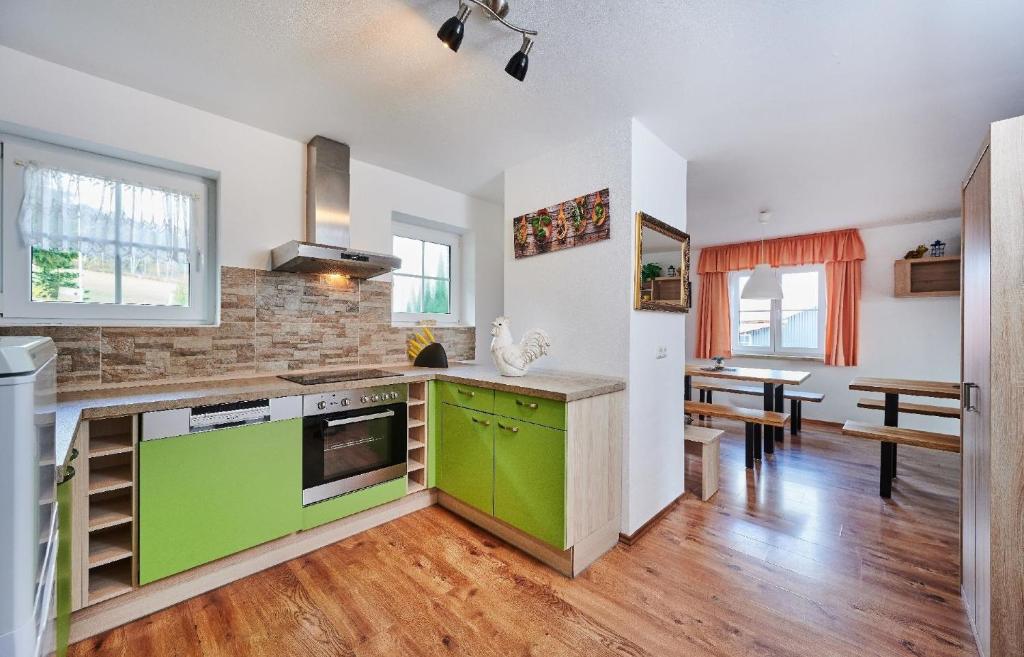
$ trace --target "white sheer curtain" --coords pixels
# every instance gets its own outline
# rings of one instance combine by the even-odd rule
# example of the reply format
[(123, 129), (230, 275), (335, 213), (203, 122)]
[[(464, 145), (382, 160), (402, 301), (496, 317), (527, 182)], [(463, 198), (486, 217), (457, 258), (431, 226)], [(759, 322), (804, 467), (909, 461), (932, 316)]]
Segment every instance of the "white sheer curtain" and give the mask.
[(188, 262), (192, 227), (194, 198), (188, 194), (50, 168), (28, 163), (24, 174), (24, 194), (19, 216), (21, 237), (26, 246), (78, 252), (86, 256), (112, 256), (115, 252), (135, 263)]

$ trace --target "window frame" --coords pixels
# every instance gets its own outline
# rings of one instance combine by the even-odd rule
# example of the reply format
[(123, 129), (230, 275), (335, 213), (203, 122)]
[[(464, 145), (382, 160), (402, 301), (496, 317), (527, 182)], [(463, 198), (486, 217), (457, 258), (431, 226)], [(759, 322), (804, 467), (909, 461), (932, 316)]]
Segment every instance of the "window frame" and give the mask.
[(731, 324), (730, 331), (733, 356), (770, 357), (790, 357), (824, 359), (826, 307), (826, 276), (824, 264), (813, 265), (778, 267), (778, 273), (781, 282), (781, 275), (788, 274), (814, 272), (818, 274), (818, 340), (819, 348), (813, 349), (781, 346), (782, 317), (782, 300), (772, 300), (769, 314), (770, 338), (768, 347), (739, 346), (740, 294), (739, 282), (741, 277), (751, 275), (753, 270), (732, 271), (729, 275), (729, 291)]
[[(213, 325), (217, 320), (218, 276), (216, 255), (215, 182), (200, 176), (50, 143), (0, 133), (2, 152), (0, 159), (0, 325), (42, 324), (108, 326), (182, 326)], [(31, 249), (18, 239), (18, 216), (23, 193), (24, 164), (28, 160), (41, 165), (116, 180), (126, 181), (151, 187), (171, 189), (195, 196), (189, 250), (189, 306), (158, 306), (154, 305), (77, 302), (32, 301)]]
[[(392, 311), (392, 322), (396, 324), (414, 324), (426, 320), (434, 320), (440, 325), (456, 325), (460, 323), (461, 295), (461, 234), (412, 224), (392, 219), (392, 245), (394, 237), (400, 237), (449, 246), (450, 261), (449, 266), (449, 313), (413, 313)], [(394, 288), (394, 276), (414, 277), (413, 275), (394, 272), (392, 276), (392, 284)], [(414, 276), (420, 279), (444, 280), (429, 276)]]

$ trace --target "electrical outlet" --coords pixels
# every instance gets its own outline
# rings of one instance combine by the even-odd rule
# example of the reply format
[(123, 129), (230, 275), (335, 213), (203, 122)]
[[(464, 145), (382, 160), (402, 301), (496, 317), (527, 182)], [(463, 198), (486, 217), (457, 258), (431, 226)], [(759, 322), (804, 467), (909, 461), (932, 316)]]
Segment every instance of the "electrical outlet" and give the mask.
[(658, 346), (656, 352), (656, 359), (663, 359), (667, 357), (667, 346)]

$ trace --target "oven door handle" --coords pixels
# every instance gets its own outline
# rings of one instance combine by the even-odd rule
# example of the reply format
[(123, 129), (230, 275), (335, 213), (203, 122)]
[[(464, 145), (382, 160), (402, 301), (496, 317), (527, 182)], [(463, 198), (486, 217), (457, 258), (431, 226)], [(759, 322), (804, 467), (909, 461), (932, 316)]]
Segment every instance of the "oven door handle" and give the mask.
[(390, 417), (394, 417), (395, 413), (392, 409), (387, 411), (373, 414), (356, 416), (344, 419), (327, 421), (326, 426), (329, 427), (333, 427), (356, 423), (359, 422)]

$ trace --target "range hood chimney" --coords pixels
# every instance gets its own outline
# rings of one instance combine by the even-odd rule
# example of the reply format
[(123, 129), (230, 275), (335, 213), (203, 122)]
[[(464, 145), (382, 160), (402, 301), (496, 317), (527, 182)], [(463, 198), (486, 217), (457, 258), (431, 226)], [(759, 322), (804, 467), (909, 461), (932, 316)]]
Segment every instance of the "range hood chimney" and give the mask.
[(350, 248), (350, 146), (317, 135), (307, 145), (306, 241), (291, 241), (273, 249), (271, 256), (273, 271), (308, 273), (339, 274), (358, 279), (366, 279), (388, 273), (401, 266), (401, 260), (393, 255), (359, 251)]

